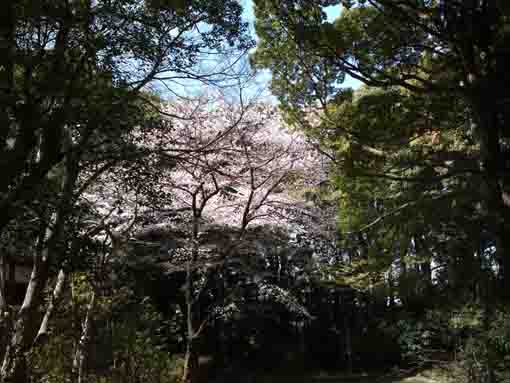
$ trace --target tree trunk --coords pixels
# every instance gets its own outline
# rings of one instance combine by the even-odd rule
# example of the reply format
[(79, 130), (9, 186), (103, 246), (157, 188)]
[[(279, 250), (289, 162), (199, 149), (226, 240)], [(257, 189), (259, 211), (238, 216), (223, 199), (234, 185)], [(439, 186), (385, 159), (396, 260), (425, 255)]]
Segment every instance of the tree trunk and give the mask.
[[(421, 297), (419, 298), (428, 297), (431, 291), (432, 287), (432, 273), (431, 260), (427, 259), (419, 263), (418, 274), (420, 284), (418, 293)], [(420, 236), (415, 236), (414, 240), (416, 256), (421, 257), (425, 255), (429, 255), (431, 256), (430, 252), (427, 248), (427, 244), (423, 242)]]
[(184, 383), (196, 383), (196, 376), (198, 368), (198, 355), (195, 349), (195, 344), (194, 340), (188, 340), (186, 347), (186, 351), (184, 361), (182, 381)]
[(5, 287), (7, 268), (5, 257), (4, 255), (0, 255), (0, 360), (3, 360), (4, 355), (7, 345), (11, 330), (11, 314), (8, 306)]
[(0, 383), (21, 383), (28, 382), (27, 370), (25, 353), (29, 348), (32, 343), (30, 335), (37, 318), (37, 310), (40, 304), (42, 298), (42, 294), (46, 283), (48, 271), (46, 255), (36, 257), (24, 300), (15, 320), (11, 339), (6, 348), (0, 373)]
[(345, 301), (344, 302), (344, 316), (343, 320), (344, 324), (344, 349), (345, 357), (346, 369), (348, 373), (353, 373), (353, 355), (352, 344), (351, 323), (350, 319), (353, 313), (352, 312), (354, 305), (351, 301), (349, 296), (348, 298), (344, 296)]
[(492, 353), (492, 346), (490, 336), (490, 325), (492, 320), (493, 314), (493, 310), (491, 302), (491, 291), (490, 270), (485, 270), (485, 280), (486, 284), (484, 300), (483, 321), (485, 342), (486, 354), (486, 373), (484, 377), (484, 383), (496, 383), (495, 371), (493, 358)]
[(88, 354), (89, 347), (91, 335), (92, 323), (96, 300), (96, 294), (94, 290), (91, 294), (91, 296), (82, 327), (81, 335), (78, 343), (76, 349), (73, 361), (72, 370), (72, 383), (80, 383), (84, 382), (84, 372), (85, 362), (87, 358)]
[(194, 194), (192, 204), (193, 217), (192, 226), (192, 234), (191, 253), (188, 260), (186, 270), (185, 292), (186, 310), (186, 325), (187, 331), (186, 342), (186, 351), (184, 361), (182, 383), (195, 383), (198, 366), (198, 353), (196, 349), (196, 340), (201, 330), (194, 324), (199, 321), (198, 315), (194, 315), (193, 308), (193, 278), (194, 274), (193, 269), (198, 259), (200, 247), (199, 239), (200, 227), (200, 223), (203, 206), (198, 208), (196, 194)]
[(507, 222), (501, 224), (500, 233), (498, 237), (497, 247), (500, 249), (497, 252), (498, 255), (497, 258), (501, 272), (500, 271), (501, 279), (501, 286), (500, 293), (502, 297), (508, 300), (510, 299), (510, 235), (510, 231), (507, 227), (508, 224), (510, 224), (510, 217), (504, 217), (503, 219)]
[(391, 311), (392, 310), (393, 310), (395, 306), (395, 292), (394, 279), (393, 272), (391, 264), (388, 271), (387, 285), (388, 287), (388, 305)]
[[(193, 299), (192, 292), (193, 284), (192, 265), (194, 253), (187, 262), (185, 289), (186, 309), (186, 327), (187, 331), (186, 338), (186, 351), (184, 361), (182, 381), (184, 383), (194, 383), (194, 376), (196, 368), (197, 367), (195, 361), (196, 357), (196, 353), (194, 349), (194, 344), (195, 332), (193, 322)], [(193, 253), (196, 251), (195, 246), (194, 245)]]
[(22, 305), (14, 321), (11, 339), (6, 348), (0, 372), (0, 383), (23, 383), (28, 382), (28, 374), (25, 354), (33, 345), (34, 336), (32, 332), (36, 327), (36, 322), (44, 291), (48, 278), (50, 257), (59, 248), (64, 230), (64, 225), (73, 202), (73, 192), (78, 173), (77, 162), (70, 156), (66, 165), (66, 174), (62, 183), (62, 197), (57, 210), (52, 216), (44, 232), (40, 234), (33, 259), (33, 266), (31, 275)]
[(505, 159), (502, 153), (500, 139), (504, 128), (499, 121), (497, 105), (500, 103), (497, 97), (493, 97), (490, 89), (482, 89), (483, 83), (481, 89), (477, 94), (479, 98), (474, 98), (472, 102), (477, 119), (480, 145), (481, 164), (484, 181), (484, 190), (482, 191), (488, 213), (487, 222), (496, 237), (497, 258), (500, 268), (501, 291), (507, 299), (510, 295), (510, 196), (507, 191), (510, 187), (509, 173)]
[(46, 341), (48, 337), (48, 331), (49, 321), (53, 313), (56, 306), (60, 301), (64, 290), (64, 286), (66, 281), (66, 275), (63, 269), (60, 269), (54, 289), (53, 294), (51, 295), (49, 303), (42, 321), (35, 339), (34, 346), (40, 344)]
[(10, 312), (4, 309), (0, 313), (1, 317), (0, 318), (0, 360), (3, 360), (8, 343), (12, 328), (11, 327), (12, 324), (11, 321), (12, 320)]

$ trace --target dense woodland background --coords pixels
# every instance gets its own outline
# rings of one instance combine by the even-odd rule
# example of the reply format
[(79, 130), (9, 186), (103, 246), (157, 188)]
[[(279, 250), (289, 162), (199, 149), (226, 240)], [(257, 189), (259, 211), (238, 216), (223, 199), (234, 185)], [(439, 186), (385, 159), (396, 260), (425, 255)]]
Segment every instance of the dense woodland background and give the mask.
[[(0, 382), (265, 382), (304, 381), (314, 374), (401, 374), (433, 368), (441, 381), (490, 383), (510, 381), (510, 129), (510, 2), (501, 0), (254, 0), (256, 42), (236, 0), (3, 0), (0, 19)], [(256, 88), (258, 72), (271, 73), (271, 92), (277, 103)], [(337, 20), (328, 22), (326, 7), (341, 6)], [(362, 84), (355, 90), (342, 86), (347, 77)]]

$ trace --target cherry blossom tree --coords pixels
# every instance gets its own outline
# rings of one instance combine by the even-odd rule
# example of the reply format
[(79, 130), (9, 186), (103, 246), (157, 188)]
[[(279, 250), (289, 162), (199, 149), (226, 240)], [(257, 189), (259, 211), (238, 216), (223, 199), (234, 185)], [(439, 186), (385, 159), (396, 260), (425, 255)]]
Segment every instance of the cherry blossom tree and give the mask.
[[(275, 106), (260, 103), (249, 105), (243, 110), (242, 106), (229, 104), (224, 100), (197, 99), (189, 103), (180, 103), (167, 106), (173, 113), (193, 115), (192, 120), (179, 120), (174, 127), (179, 146), (173, 150), (194, 149), (189, 155), (179, 159), (164, 183), (169, 190), (174, 190), (172, 202), (175, 210), (186, 211), (190, 214), (187, 254), (182, 267), (172, 259), (172, 269), (186, 268), (186, 291), (187, 343), (183, 381), (193, 381), (192, 369), (197, 358), (193, 345), (203, 329), (218, 311), (213, 310), (204, 318), (197, 320), (194, 305), (198, 304), (199, 297), (211, 277), (233, 258), (241, 257), (245, 254), (257, 253), (246, 237), (249, 228), (266, 225), (285, 227), (288, 231), (306, 207), (297, 195), (292, 196), (291, 189), (301, 188), (303, 183), (319, 176), (317, 158), (302, 136), (288, 129), (277, 112)], [(231, 231), (225, 241), (211, 250), (211, 240), (207, 237), (212, 224)], [(266, 294), (273, 294), (291, 303), (290, 299), (280, 288), (261, 284), (260, 289)], [(202, 278), (195, 275), (196, 270), (202, 270)], [(225, 305), (230, 297), (228, 293), (223, 299)]]
[[(226, 269), (245, 268), (244, 273), (249, 280), (256, 258), (263, 258), (266, 251), (257, 236), (272, 232), (271, 227), (277, 227), (292, 238), (308, 229), (313, 221), (317, 222), (316, 212), (305, 198), (307, 188), (326, 178), (323, 160), (308, 144), (302, 135), (287, 128), (274, 105), (256, 102), (242, 103), (229, 102), (226, 97), (210, 94), (205, 96), (162, 104), (156, 107), (163, 112), (113, 140), (105, 140), (88, 151), (79, 159), (79, 171), (73, 181), (72, 204), (74, 213), (65, 234), (76, 239), (69, 244), (69, 260), (58, 271), (54, 290), (35, 341), (41, 343), (48, 334), (48, 323), (66, 288), (67, 273), (79, 269), (84, 259), (91, 259), (88, 266), (102, 264), (104, 273), (112, 273), (112, 268), (103, 266), (109, 263), (125, 263), (134, 246), (146, 249), (164, 237), (172, 237), (177, 243), (155, 259), (150, 251), (137, 252), (136, 263), (156, 262), (165, 273), (180, 273), (186, 276), (183, 291), (185, 298), (184, 312), (187, 323), (187, 369), (185, 380), (193, 380), (192, 372), (198, 353), (192, 348), (205, 329), (218, 316), (227, 314), (235, 299), (235, 288), (207, 302), (209, 313), (201, 316), (203, 299), (217, 275), (225, 275)], [(97, 297), (95, 291), (90, 297), (75, 358), (77, 377), (82, 377), (81, 366), (86, 358), (88, 335)], [(299, 304), (280, 287), (256, 277), (261, 294), (273, 296), (300, 311)], [(87, 241), (100, 244), (89, 256), (76, 248)], [(99, 276), (90, 272), (91, 287)]]
[[(99, 217), (105, 217), (110, 229), (112, 245), (122, 249), (129, 242), (148, 243), (164, 236), (174, 236), (179, 243), (158, 260), (167, 273), (179, 272), (187, 274), (184, 289), (186, 305), (183, 309), (187, 322), (187, 354), (184, 380), (193, 380), (191, 372), (197, 356), (193, 346), (203, 330), (222, 309), (211, 309), (211, 314), (202, 319), (198, 317), (200, 296), (218, 273), (228, 264), (250, 264), (249, 257), (256, 257), (260, 250), (253, 235), (247, 235), (251, 227), (279, 227), (288, 233), (303, 230), (317, 212), (303, 199), (305, 189), (325, 178), (323, 159), (307, 143), (304, 136), (287, 128), (274, 105), (254, 102), (246, 104), (228, 102), (225, 97), (210, 95), (166, 104), (162, 108), (167, 121), (156, 129), (148, 130), (141, 128), (131, 133), (139, 152), (144, 153), (142, 161), (114, 167), (102, 174), (83, 197)], [(232, 296), (228, 293), (214, 303), (216, 307), (227, 305)], [(266, 284), (261, 289), (278, 295), (279, 288)], [(150, 261), (141, 256), (138, 262)]]

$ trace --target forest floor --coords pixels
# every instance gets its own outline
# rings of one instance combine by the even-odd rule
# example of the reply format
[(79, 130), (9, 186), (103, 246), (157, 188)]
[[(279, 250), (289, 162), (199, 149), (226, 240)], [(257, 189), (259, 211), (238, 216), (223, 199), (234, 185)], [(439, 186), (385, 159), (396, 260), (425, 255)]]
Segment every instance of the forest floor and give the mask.
[(310, 383), (443, 383), (445, 382), (420, 376), (408, 377), (404, 378), (400, 377), (382, 376), (378, 376), (372, 375), (370, 376), (353, 376), (349, 377), (341, 376), (322, 377), (320, 376), (312, 378)]
[(254, 378), (257, 383), (451, 383), (452, 379), (447, 377), (442, 373), (435, 370), (426, 370), (417, 372), (403, 372), (387, 374), (354, 374), (348, 375), (344, 374), (324, 373), (319, 373), (311, 375), (303, 374), (299, 376), (279, 375), (274, 375)]
[(233, 370), (228, 374), (217, 376), (211, 381), (215, 383), (237, 382), (248, 383), (456, 383), (458, 380), (458, 369), (453, 362), (440, 362), (435, 366), (431, 366), (419, 368), (402, 369), (395, 366), (393, 369), (384, 371), (375, 371), (357, 372), (349, 374), (344, 372), (338, 371), (312, 370), (305, 368), (301, 365), (291, 365), (268, 370), (264, 369), (249, 372), (244, 369)]
[(308, 383), (450, 383), (452, 380), (441, 374), (438, 374), (436, 370), (425, 370), (425, 371), (406, 373), (381, 374), (337, 375), (322, 375), (312, 376)]

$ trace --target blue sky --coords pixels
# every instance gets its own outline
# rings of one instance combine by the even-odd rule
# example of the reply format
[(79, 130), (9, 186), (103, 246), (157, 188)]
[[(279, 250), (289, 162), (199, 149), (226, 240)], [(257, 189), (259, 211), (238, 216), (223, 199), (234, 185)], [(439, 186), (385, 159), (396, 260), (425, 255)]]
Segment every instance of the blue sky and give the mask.
[[(170, 86), (174, 93), (172, 93), (160, 84), (155, 87), (160, 91), (160, 95), (168, 99), (174, 98), (174, 94), (179, 94), (183, 96), (191, 96), (203, 93), (203, 84), (193, 80), (183, 80), (179, 82), (172, 82)], [(271, 77), (271, 73), (268, 69), (260, 72), (255, 81), (244, 90), (244, 97), (252, 98), (255, 97), (261, 97), (271, 102), (276, 102), (275, 97), (270, 95), (269, 88)], [(239, 0), (244, 10), (244, 19), (250, 23), (253, 36), (256, 38), (254, 27), (255, 20), (252, 0)], [(328, 21), (333, 21), (340, 15), (341, 9), (339, 5), (325, 8), (328, 17)], [(361, 83), (347, 76), (343, 86), (357, 88)], [(238, 90), (234, 90), (236, 99), (239, 95)]]

